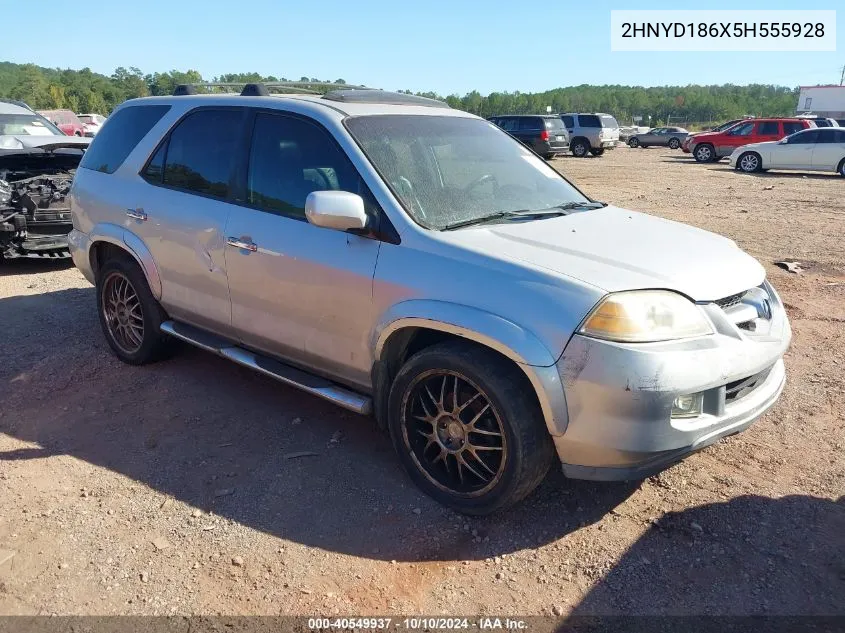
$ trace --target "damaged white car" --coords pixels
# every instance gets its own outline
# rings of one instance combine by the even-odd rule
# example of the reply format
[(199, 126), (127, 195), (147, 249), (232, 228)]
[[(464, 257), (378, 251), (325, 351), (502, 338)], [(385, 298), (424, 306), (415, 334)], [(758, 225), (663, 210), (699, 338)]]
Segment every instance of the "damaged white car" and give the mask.
[(72, 227), (69, 204), (67, 198), (75, 171), (91, 139), (66, 136), (53, 124), (21, 102), (0, 99), (0, 258), (30, 255), (38, 255), (55, 257), (68, 255), (67, 235)]

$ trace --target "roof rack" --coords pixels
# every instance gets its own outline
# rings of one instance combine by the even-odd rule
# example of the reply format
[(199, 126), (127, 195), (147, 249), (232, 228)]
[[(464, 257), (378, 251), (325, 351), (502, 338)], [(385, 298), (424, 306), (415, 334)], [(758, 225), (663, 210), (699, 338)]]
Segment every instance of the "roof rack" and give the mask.
[(181, 96), (197, 94), (196, 88), (200, 87), (207, 88), (240, 88), (241, 96), (269, 96), (271, 90), (287, 93), (320, 95), (329, 92), (325, 89), (360, 90), (373, 90), (364, 86), (323, 82), (268, 82), (264, 83), (252, 82), (205, 82), (177, 85), (173, 93), (174, 96)]
[(416, 105), (441, 108), (451, 108), (446, 102), (410, 94), (393, 92), (356, 85), (321, 82), (273, 82), (259, 83), (237, 82), (201, 82), (203, 83), (183, 84), (176, 86), (173, 96), (197, 95), (196, 87), (215, 88), (241, 88), (240, 92), (231, 91), (227, 93), (245, 96), (270, 96), (272, 90), (292, 94), (303, 94), (319, 96), (330, 101), (349, 103), (404, 105)]

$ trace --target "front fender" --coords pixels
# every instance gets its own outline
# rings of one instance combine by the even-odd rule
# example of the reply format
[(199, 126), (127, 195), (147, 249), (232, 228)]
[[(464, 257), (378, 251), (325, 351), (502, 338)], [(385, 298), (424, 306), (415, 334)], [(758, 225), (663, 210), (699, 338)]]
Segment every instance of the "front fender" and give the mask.
[(549, 432), (553, 435), (561, 435), (565, 431), (568, 420), (565, 397), (555, 362), (555, 355), (532, 333), (519, 325), (501, 317), (467, 306), (447, 302), (423, 300), (409, 300), (395, 305), (384, 314), (374, 332), (373, 339), (374, 358), (377, 362), (383, 360), (382, 356), (387, 342), (393, 334), (404, 328), (419, 327), (441, 331), (468, 339), (498, 352), (515, 362), (531, 382), (539, 401)]
[(161, 277), (152, 255), (142, 240), (137, 235), (121, 226), (110, 223), (99, 223), (94, 226), (89, 234), (90, 244), (93, 245), (97, 242), (105, 242), (113, 244), (128, 251), (138, 263), (144, 273), (151, 291), (156, 300), (160, 300), (162, 295)]

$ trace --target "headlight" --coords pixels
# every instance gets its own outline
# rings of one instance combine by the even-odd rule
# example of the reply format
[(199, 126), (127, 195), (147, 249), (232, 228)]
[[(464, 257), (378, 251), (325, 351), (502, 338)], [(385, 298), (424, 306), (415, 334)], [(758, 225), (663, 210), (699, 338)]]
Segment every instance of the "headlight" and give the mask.
[(621, 342), (652, 342), (693, 337), (714, 333), (711, 325), (698, 307), (688, 299), (674, 292), (658, 290), (617, 292), (604, 298), (588, 317), (579, 332), (597, 338)]

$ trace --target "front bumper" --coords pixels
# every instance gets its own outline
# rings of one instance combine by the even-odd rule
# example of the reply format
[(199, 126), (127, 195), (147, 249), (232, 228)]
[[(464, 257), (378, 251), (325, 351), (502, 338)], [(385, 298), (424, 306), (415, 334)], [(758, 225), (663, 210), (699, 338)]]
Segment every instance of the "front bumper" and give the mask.
[[(566, 395), (568, 422), (564, 433), (553, 438), (565, 474), (573, 478), (607, 480), (642, 479), (727, 436), (744, 430), (775, 403), (785, 385), (785, 372), (782, 358), (790, 342), (791, 332), (782, 304), (773, 289), (766, 283), (771, 295), (772, 317), (766, 330), (752, 334), (737, 327), (715, 303), (702, 306), (714, 325), (715, 334), (693, 339), (636, 345), (616, 343), (575, 334), (557, 365)], [(671, 418), (672, 403), (679, 395), (703, 393), (703, 413), (695, 418)], [(752, 387), (735, 393), (736, 386), (749, 377), (756, 377)]]

